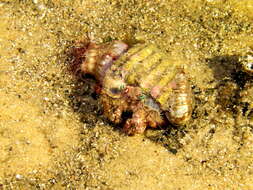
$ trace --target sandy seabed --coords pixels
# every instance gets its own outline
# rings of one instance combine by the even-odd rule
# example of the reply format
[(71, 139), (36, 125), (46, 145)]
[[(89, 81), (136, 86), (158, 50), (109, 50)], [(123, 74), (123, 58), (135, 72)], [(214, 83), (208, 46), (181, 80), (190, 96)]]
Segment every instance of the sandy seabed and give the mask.
[[(136, 190), (140, 189), (155, 190), (185, 189), (189, 190), (206, 189), (239, 189), (248, 190), (253, 189), (253, 82), (252, 77), (243, 72), (235, 59), (253, 47), (253, 4), (251, 0), (163, 0), (159, 1), (137, 0), (77, 0), (73, 1), (49, 0), (42, 1), (0, 0), (0, 171), (0, 189), (39, 189)], [(170, 56), (178, 56), (185, 60), (185, 68), (190, 77), (195, 98), (195, 107), (191, 122), (183, 127), (169, 127), (155, 130), (149, 129), (144, 134), (129, 137), (122, 133), (121, 127), (110, 124), (102, 114), (102, 108), (93, 92), (94, 80), (87, 78), (78, 81), (66, 70), (70, 60), (69, 51), (77, 42), (90, 38), (99, 43), (114, 40), (123, 40), (130, 44), (139, 42), (155, 43)]]

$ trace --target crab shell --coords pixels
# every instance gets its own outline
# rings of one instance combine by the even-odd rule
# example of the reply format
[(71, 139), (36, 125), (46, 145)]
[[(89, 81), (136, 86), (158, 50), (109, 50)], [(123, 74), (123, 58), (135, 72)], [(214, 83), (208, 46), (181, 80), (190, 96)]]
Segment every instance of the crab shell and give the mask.
[(118, 41), (98, 45), (92, 43), (87, 46), (81, 61), (81, 72), (94, 75), (102, 89), (100, 99), (104, 109), (104, 114), (114, 123), (122, 123), (122, 113), (127, 112), (132, 113), (131, 117), (127, 119), (124, 125), (124, 131), (129, 134), (143, 133), (147, 126), (154, 127), (164, 125), (168, 119), (173, 125), (184, 125), (191, 118), (193, 103), (193, 97), (189, 81), (180, 61), (174, 59), (169, 57), (164, 53), (154, 44), (137, 44), (130, 48), (124, 42)]

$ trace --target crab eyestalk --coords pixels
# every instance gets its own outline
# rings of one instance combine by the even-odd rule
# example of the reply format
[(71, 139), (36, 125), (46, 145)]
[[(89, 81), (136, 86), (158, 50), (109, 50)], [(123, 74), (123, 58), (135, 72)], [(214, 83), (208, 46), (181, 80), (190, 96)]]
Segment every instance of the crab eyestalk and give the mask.
[(123, 53), (127, 51), (128, 47), (128, 45), (123, 42), (119, 41), (115, 41), (113, 42), (99, 45), (92, 43), (88, 46), (86, 51), (84, 55), (84, 58), (81, 64), (81, 71), (84, 73), (90, 74), (94, 76), (98, 80), (100, 84), (102, 84), (106, 73), (108, 69), (112, 66), (113, 62), (117, 60)]
[(107, 74), (103, 81), (103, 90), (106, 94), (112, 98), (119, 98), (121, 97), (124, 90), (126, 86), (126, 84), (123, 79), (124, 78), (117, 77), (113, 77), (112, 74)]

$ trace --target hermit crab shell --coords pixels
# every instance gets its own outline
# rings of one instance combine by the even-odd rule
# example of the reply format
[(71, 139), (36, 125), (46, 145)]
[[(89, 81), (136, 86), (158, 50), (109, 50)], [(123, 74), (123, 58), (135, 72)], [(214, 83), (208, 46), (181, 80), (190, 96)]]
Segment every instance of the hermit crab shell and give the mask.
[[(131, 48), (124, 54), (119, 57), (114, 63), (109, 75), (106, 75), (105, 78), (108, 82), (113, 77), (118, 79), (123, 78), (125, 84), (142, 88), (142, 99), (151, 96), (156, 104), (152, 104), (155, 108), (157, 103), (163, 112), (165, 112), (168, 120), (174, 124), (179, 125), (185, 124), (191, 117), (193, 102), (192, 92), (188, 78), (184, 71), (181, 61), (169, 57), (154, 44), (137, 44)], [(119, 90), (123, 87), (118, 86)]]
[(112, 65), (116, 59), (120, 56), (128, 49), (128, 45), (120, 41), (115, 41), (112, 43), (107, 43), (99, 45), (92, 43), (89, 44), (86, 51), (83, 56), (84, 57), (85, 57), (84, 61), (81, 65), (81, 68), (82, 72), (87, 73), (94, 75), (99, 82), (102, 83), (104, 79), (106, 72)]
[(167, 105), (169, 111), (166, 111), (166, 115), (168, 119), (170, 122), (178, 125), (182, 125), (184, 124), (190, 119), (192, 112), (194, 101), (188, 78), (187, 77), (184, 72), (180, 72), (174, 77), (175, 86), (171, 88), (173, 89), (173, 93), (172, 94), (168, 100)]

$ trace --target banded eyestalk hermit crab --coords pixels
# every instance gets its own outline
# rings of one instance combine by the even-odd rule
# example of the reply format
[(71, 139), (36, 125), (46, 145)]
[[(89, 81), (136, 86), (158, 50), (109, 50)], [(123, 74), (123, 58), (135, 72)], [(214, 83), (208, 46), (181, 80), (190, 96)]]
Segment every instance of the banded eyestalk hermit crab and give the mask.
[(180, 62), (174, 60), (161, 51), (156, 45), (150, 44), (138, 44), (130, 47), (125, 43), (121, 41), (113, 41), (109, 43), (100, 44), (90, 43), (81, 45), (75, 49), (73, 63), (75, 70), (87, 74), (91, 74), (97, 79), (97, 83), (99, 87), (100, 99), (104, 110), (104, 114), (108, 119), (114, 123), (122, 123), (122, 113), (127, 112), (132, 113), (131, 118), (126, 119), (123, 129), (127, 134), (132, 135), (138, 133), (143, 133), (147, 126), (155, 128), (169, 122), (175, 125), (184, 125), (191, 118), (193, 103), (193, 97), (188, 78), (182, 67)]

